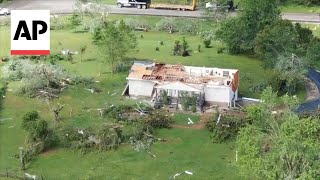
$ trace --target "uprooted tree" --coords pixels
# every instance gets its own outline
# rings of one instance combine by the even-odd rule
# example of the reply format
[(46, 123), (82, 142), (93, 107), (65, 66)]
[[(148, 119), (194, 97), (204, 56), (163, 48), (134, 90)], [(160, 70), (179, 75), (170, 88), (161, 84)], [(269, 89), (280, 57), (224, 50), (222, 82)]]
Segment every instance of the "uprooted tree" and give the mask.
[(297, 98), (284, 95), (281, 99), (283, 108), (281, 112), (273, 113), (276, 109), (277, 104), (280, 100), (277, 100), (277, 95), (269, 86), (262, 94), (262, 103), (251, 107), (247, 110), (249, 119), (252, 123), (241, 129), (237, 138), (236, 147), (238, 154), (238, 163), (240, 172), (251, 177), (255, 177), (265, 179), (316, 179), (320, 176), (318, 158), (319, 160), (319, 139), (320, 127), (319, 118), (311, 118), (299, 117), (295, 112), (298, 102)]
[(88, 83), (92, 82), (92, 79), (82, 78), (78, 76), (70, 74), (61, 66), (48, 63), (35, 63), (31, 61), (26, 59), (21, 61), (14, 60), (10, 60), (6, 65), (2, 67), (2, 78), (8, 81), (21, 81), (18, 93), (26, 95), (30, 97), (41, 97), (49, 99), (56, 98), (60, 92), (61, 92), (69, 85), (80, 83)]

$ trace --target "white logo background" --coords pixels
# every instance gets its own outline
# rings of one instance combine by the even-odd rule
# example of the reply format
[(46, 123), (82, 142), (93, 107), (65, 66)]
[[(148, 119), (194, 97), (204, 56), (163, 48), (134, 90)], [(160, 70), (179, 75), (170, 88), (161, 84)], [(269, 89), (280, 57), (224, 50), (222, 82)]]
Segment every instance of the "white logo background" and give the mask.
[[(50, 11), (48, 10), (11, 10), (11, 50), (50, 50)], [(46, 22), (47, 24), (47, 31), (43, 34), (38, 34), (37, 39), (38, 40), (28, 40), (24, 37), (19, 37), (18, 41), (13, 39), (17, 30), (18, 24), (20, 20), (25, 20), (27, 24), (30, 35), (33, 39), (32, 35), (32, 31), (33, 29), (32, 25), (32, 21), (36, 20), (40, 20)], [(42, 29), (42, 25), (38, 25), (38, 32)], [(23, 28), (19, 36), (24, 32)]]

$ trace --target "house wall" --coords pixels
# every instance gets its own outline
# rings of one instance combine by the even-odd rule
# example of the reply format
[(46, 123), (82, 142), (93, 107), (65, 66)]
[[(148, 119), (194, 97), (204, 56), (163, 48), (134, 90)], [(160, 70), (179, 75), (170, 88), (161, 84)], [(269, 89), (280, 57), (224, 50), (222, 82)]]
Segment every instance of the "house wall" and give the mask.
[(231, 87), (215, 86), (207, 86), (205, 89), (205, 101), (208, 102), (215, 102), (224, 103), (228, 103), (232, 100), (229, 100), (233, 97), (230, 97), (230, 91), (233, 91), (229, 88)]
[(151, 81), (137, 80), (129, 80), (129, 95), (132, 96), (149, 96), (149, 98), (152, 94), (155, 83)]

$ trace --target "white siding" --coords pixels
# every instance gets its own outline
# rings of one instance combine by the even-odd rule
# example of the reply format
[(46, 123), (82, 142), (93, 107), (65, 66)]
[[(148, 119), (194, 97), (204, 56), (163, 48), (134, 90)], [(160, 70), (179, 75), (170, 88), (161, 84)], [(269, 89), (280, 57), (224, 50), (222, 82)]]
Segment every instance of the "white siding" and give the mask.
[(227, 87), (210, 86), (205, 88), (205, 101), (210, 102), (216, 102), (229, 103), (230, 101), (230, 89), (231, 88)]
[(134, 96), (149, 96), (149, 98), (152, 94), (152, 93), (155, 83), (150, 81), (138, 80), (129, 80), (129, 95)]

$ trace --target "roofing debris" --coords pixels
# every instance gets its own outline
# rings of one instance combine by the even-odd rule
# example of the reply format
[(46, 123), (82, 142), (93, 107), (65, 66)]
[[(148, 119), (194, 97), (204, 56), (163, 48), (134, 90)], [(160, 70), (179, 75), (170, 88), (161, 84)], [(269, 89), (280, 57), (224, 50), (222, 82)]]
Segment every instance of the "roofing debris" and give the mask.
[(189, 171), (186, 170), (186, 171), (180, 173), (176, 173), (175, 175), (169, 177), (169, 179), (174, 179), (178, 176), (182, 175), (183, 174), (193, 175), (193, 172)]
[[(226, 69), (198, 67), (185, 66), (178, 64), (175, 65), (171, 64), (158, 63), (148, 62), (142, 62), (138, 61), (140, 62), (135, 62), (132, 66), (129, 74), (128, 79), (132, 79), (147, 80), (161, 82), (179, 82), (191, 84), (202, 84), (206, 83), (214, 85), (219, 85), (238, 86), (238, 70), (232, 69)], [(200, 71), (200, 75), (195, 72), (191, 72), (191, 70)], [(232, 72), (233, 77), (232, 78), (228, 71)]]
[(193, 124), (195, 123), (189, 118), (188, 119), (188, 125)]

